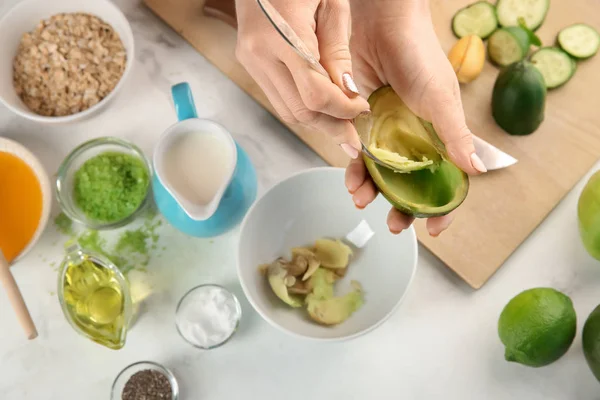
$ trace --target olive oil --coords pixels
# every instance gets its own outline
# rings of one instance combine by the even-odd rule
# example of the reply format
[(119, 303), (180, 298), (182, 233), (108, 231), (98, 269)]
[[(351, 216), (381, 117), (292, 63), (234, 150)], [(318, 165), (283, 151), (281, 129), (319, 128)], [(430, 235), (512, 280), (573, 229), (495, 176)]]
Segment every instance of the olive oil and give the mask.
[(131, 312), (131, 303), (130, 296), (126, 281), (116, 266), (105, 260), (91, 254), (86, 254), (76, 245), (66, 257), (62, 267), (59, 283), (61, 294), (61, 301), (65, 315), (73, 327), (85, 336), (98, 343), (112, 349), (121, 349), (124, 345)]

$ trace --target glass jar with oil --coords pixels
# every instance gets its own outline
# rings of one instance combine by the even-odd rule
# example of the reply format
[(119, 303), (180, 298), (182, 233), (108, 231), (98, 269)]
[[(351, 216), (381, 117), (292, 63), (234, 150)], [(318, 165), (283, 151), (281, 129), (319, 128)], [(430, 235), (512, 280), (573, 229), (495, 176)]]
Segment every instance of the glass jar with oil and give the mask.
[(60, 267), (58, 285), (58, 295), (63, 312), (72, 327), (79, 333), (95, 342), (112, 349), (120, 349), (125, 345), (127, 333), (132, 317), (132, 302), (129, 286), (126, 279), (119, 269), (108, 259), (98, 254), (82, 249), (77, 243), (67, 247), (67, 254)]

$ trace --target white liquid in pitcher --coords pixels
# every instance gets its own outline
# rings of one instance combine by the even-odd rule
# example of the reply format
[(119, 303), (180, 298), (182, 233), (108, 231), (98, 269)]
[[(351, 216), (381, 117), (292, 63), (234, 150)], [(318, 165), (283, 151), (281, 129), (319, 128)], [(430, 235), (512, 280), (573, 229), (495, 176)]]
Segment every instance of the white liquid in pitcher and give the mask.
[(165, 178), (179, 194), (185, 197), (188, 201), (197, 205), (206, 205), (211, 202), (233, 169), (233, 153), (229, 143), (223, 139), (208, 133), (192, 132), (180, 136), (173, 140), (166, 152), (164, 158), (164, 170)]

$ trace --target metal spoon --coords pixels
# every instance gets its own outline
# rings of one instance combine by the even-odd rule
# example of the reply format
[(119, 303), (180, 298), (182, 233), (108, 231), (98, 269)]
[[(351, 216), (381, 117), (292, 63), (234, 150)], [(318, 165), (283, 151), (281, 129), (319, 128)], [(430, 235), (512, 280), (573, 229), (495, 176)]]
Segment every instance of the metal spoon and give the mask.
[[(268, 0), (257, 0), (260, 8), (277, 31), (290, 46), (315, 70), (324, 76), (331, 80), (330, 76), (305, 44)], [(480, 138), (473, 135), (473, 139), (477, 155), (481, 158), (487, 170), (491, 170), (504, 168), (514, 164), (518, 161), (515, 158), (503, 152)], [(353, 121), (356, 130), (360, 139), (363, 153), (378, 164), (392, 170), (398, 171), (398, 169), (374, 156), (368, 149), (370, 135), (373, 124), (373, 119), (371, 113), (360, 113)]]
[[(257, 0), (259, 6), (277, 31), (292, 48), (316, 71), (331, 80), (331, 78), (328, 73), (300, 38), (268, 0)], [(363, 153), (377, 163), (387, 168), (394, 169), (394, 167), (380, 160), (369, 151), (367, 146), (373, 122), (370, 113), (362, 113), (353, 120), (354, 124), (360, 140)]]

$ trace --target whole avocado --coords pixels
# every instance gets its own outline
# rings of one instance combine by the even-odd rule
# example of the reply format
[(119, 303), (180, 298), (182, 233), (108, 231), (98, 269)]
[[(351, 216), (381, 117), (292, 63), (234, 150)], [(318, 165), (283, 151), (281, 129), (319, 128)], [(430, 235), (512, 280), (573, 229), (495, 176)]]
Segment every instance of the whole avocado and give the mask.
[(545, 103), (547, 91), (543, 76), (533, 64), (526, 59), (509, 65), (500, 72), (495, 82), (492, 95), (492, 115), (497, 124), (510, 135), (529, 135), (538, 129), (545, 117)]

